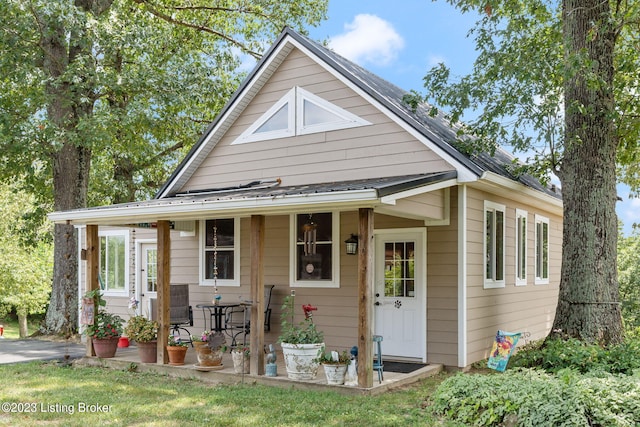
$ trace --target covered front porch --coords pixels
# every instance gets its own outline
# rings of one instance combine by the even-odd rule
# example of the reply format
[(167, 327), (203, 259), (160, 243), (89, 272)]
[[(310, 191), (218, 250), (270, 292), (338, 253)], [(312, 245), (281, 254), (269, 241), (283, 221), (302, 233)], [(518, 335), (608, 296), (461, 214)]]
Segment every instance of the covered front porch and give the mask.
[[(166, 344), (170, 331), (170, 287), (172, 283), (188, 283), (197, 294), (191, 297), (195, 317), (203, 315), (196, 311), (196, 305), (210, 302), (217, 289), (203, 279), (205, 226), (218, 218), (234, 218), (236, 238), (242, 245), (235, 258), (236, 283), (221, 289), (227, 301), (240, 298), (250, 301), (251, 326), (248, 341), (251, 351), (251, 377), (264, 377), (265, 361), (263, 350), (267, 344), (277, 343), (277, 327), (265, 338), (264, 324), (265, 304), (265, 286), (276, 285), (280, 298), (275, 301), (274, 320), (279, 318), (278, 308), (284, 296), (295, 290), (305, 299), (299, 303), (319, 305), (318, 318), (324, 321), (327, 350), (349, 349), (356, 344), (358, 348), (358, 389), (374, 388), (373, 354), (373, 335), (395, 319), (381, 315), (386, 307), (411, 311), (404, 321), (402, 334), (387, 331), (382, 354), (403, 355), (398, 351), (412, 349), (416, 353), (406, 356), (422, 363), (427, 363), (427, 259), (426, 252), (427, 226), (444, 229), (446, 239), (455, 235), (455, 224), (450, 228), (451, 187), (456, 185), (455, 172), (440, 173), (283, 188), (276, 184), (241, 190), (214, 189), (203, 192), (179, 194), (169, 198), (52, 214), (53, 221), (84, 225), (85, 241), (83, 256), (84, 284), (81, 294), (100, 287), (100, 227), (134, 228), (143, 224), (153, 224), (153, 229), (146, 229), (145, 242), (151, 239), (157, 248), (155, 314), (160, 326), (157, 342)], [(322, 277), (299, 277), (302, 264), (296, 264), (301, 256), (300, 226), (309, 213), (324, 215), (328, 224), (334, 224), (328, 255), (334, 269), (329, 281)], [(376, 274), (385, 277), (384, 270), (375, 271), (385, 265), (391, 269), (396, 257), (395, 249), (390, 252), (383, 245), (376, 249), (377, 236), (393, 230), (412, 233), (411, 241), (389, 240), (394, 248), (401, 242), (406, 253), (420, 252), (420, 256), (399, 261), (413, 277), (403, 276), (394, 281), (400, 288), (392, 289), (386, 305), (381, 301), (386, 295), (387, 280), (374, 281)], [(196, 224), (190, 237), (183, 238), (182, 233), (172, 229), (176, 223), (192, 222)], [(357, 254), (347, 255), (342, 242), (351, 235), (357, 236)], [(164, 345), (158, 345), (158, 365), (168, 364), (168, 355)], [(110, 297), (122, 307), (131, 289)], [(392, 339), (401, 335), (413, 335), (411, 344)], [(88, 342), (86, 356), (94, 356), (92, 344)], [(455, 335), (455, 329), (445, 331), (447, 337)], [(318, 264), (323, 273), (328, 272), (326, 266)], [(389, 259), (379, 257), (386, 252), (391, 254)], [(203, 330), (195, 327), (195, 335)], [(442, 354), (438, 347), (433, 354)], [(437, 326), (451, 324), (439, 322)]]

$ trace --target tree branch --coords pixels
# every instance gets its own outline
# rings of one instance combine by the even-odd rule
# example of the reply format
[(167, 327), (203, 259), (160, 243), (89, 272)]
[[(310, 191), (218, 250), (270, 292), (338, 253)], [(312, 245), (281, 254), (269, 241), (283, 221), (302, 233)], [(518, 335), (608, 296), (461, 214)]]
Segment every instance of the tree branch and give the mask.
[(169, 15), (155, 8), (146, 0), (133, 0), (134, 2), (144, 6), (153, 15), (169, 23), (195, 29), (203, 32), (208, 33), (227, 41), (241, 49), (243, 51), (257, 59), (261, 57), (260, 53), (254, 51), (234, 38), (208, 27), (176, 19)]

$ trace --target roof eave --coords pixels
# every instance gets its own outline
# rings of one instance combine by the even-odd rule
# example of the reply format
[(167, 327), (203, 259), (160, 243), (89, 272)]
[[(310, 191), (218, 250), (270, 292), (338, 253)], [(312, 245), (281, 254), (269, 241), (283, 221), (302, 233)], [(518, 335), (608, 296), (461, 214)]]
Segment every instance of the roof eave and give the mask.
[(289, 213), (293, 211), (311, 208), (344, 209), (362, 207), (372, 207), (380, 203), (377, 189), (367, 189), (365, 190), (335, 191), (331, 192), (300, 195), (288, 195), (277, 197), (259, 197), (238, 199), (190, 201), (154, 205), (142, 204), (138, 206), (130, 204), (49, 213), (48, 218), (55, 223), (60, 223), (78, 225), (93, 224), (102, 225), (114, 225), (164, 220), (174, 220), (197, 219), (208, 216), (221, 215), (246, 216), (253, 214), (268, 214)]

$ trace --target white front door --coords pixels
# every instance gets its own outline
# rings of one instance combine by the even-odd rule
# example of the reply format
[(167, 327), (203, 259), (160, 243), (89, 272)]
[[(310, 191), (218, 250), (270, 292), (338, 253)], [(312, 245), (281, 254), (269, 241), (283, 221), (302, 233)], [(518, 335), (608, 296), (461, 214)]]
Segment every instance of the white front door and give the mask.
[(140, 272), (139, 276), (140, 314), (148, 318), (152, 318), (151, 311), (151, 299), (156, 299), (157, 295), (157, 247), (156, 243), (140, 243)]
[(426, 360), (426, 229), (421, 228), (406, 230), (377, 230), (375, 236), (376, 273), (375, 278), (375, 334), (383, 336), (382, 349), (383, 355), (405, 358), (418, 358), (425, 362)]

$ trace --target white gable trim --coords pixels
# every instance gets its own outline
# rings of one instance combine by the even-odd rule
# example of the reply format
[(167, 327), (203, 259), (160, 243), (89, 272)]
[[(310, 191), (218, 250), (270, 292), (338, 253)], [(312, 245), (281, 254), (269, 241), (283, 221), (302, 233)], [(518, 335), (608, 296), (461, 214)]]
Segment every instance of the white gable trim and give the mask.
[[(371, 123), (352, 113), (302, 88), (297, 87), (296, 108), (296, 126), (298, 135), (302, 135), (320, 132), (344, 129), (362, 126), (371, 125)], [(336, 116), (340, 120), (309, 125), (304, 125), (304, 120), (306, 116), (304, 109), (305, 100)]]
[[(289, 137), (293, 136), (351, 128), (361, 126), (370, 125), (371, 123), (300, 87), (295, 86), (276, 102), (237, 138), (233, 141), (231, 145)], [(331, 115), (334, 119), (317, 123), (306, 125), (305, 120), (309, 113), (305, 109), (305, 102), (310, 103)], [(285, 127), (269, 131), (259, 132), (260, 128), (269, 122), (279, 110), (287, 106), (287, 122)]]

